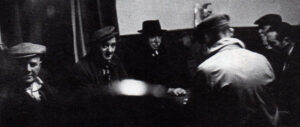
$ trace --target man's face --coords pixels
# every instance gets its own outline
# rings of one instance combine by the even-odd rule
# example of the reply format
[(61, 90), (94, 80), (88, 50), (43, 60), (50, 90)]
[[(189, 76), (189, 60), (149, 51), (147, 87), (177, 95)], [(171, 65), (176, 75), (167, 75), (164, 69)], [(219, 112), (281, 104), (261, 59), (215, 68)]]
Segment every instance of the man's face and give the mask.
[(279, 47), (280, 48), (284, 47), (283, 43), (278, 40), (278, 33), (275, 31), (270, 31), (266, 33), (266, 37), (268, 42), (271, 46)]
[(114, 38), (116, 37), (112, 38), (106, 42), (101, 45), (100, 46), (100, 50), (102, 54), (102, 56), (105, 60), (109, 60), (108, 61), (112, 59), (113, 56), (116, 49), (116, 38)]
[(260, 27), (259, 25), (258, 32), (261, 37), (266, 35), (267, 31), (270, 29), (271, 25), (261, 25)]
[(18, 69), (20, 73), (19, 73), (22, 79), (25, 83), (31, 83), (35, 81), (37, 76), (38, 76), (39, 73), (41, 68), (41, 64), (42, 62), (39, 56), (30, 58), (24, 59), (17, 60), (19, 65), (17, 69)]
[(258, 32), (261, 39), (263, 45), (267, 47), (268, 46), (270, 45), (268, 42), (266, 35), (268, 30), (270, 29), (271, 25), (261, 25), (263, 26), (259, 26)]
[(152, 35), (150, 36), (149, 34), (148, 38), (148, 42), (151, 48), (155, 50), (158, 49), (162, 42), (162, 36), (158, 35)]

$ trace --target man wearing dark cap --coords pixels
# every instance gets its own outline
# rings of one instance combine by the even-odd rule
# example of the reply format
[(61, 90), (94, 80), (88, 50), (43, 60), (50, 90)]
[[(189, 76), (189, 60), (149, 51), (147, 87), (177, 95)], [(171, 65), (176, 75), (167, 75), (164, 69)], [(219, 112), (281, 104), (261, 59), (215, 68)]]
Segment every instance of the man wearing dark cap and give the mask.
[(74, 73), (76, 81), (82, 86), (86, 88), (96, 89), (110, 84), (114, 81), (118, 81), (128, 76), (122, 64), (119, 59), (115, 54), (117, 42), (117, 38), (116, 37), (118, 33), (114, 31), (116, 30), (114, 26), (107, 26), (103, 28), (96, 31), (93, 35), (91, 41), (89, 45), (91, 49), (88, 55), (83, 58), (75, 65), (74, 69)]
[(273, 57), (277, 57), (281, 63), (278, 63), (278, 72), (276, 85), (275, 87), (276, 93), (278, 96), (277, 100), (279, 101), (280, 110), (287, 111), (291, 114), (291, 118), (293, 118), (289, 120), (293, 126), (298, 126), (300, 125), (299, 121), (300, 117), (299, 107), (300, 105), (299, 96), (300, 89), (299, 85), (300, 69), (299, 62), (300, 64), (300, 47), (295, 41), (292, 30), (292, 26), (289, 24), (284, 22), (282, 23), (271, 27), (266, 33), (267, 40), (272, 46)]
[[(82, 125), (93, 126), (111, 126), (118, 125), (120, 121), (125, 121), (125, 117), (122, 117), (124, 111), (121, 111), (119, 107), (116, 109), (112, 107), (116, 106), (114, 104), (118, 98), (114, 98), (111, 93), (110, 88), (114, 88), (114, 83), (122, 80), (123, 79), (127, 78), (127, 74), (119, 58), (115, 53), (118, 41), (117, 38), (118, 33), (114, 26), (106, 26), (94, 32), (94, 33), (89, 44), (90, 50), (88, 54), (77, 62), (73, 69), (74, 82), (78, 87), (72, 92), (76, 94), (73, 99), (73, 103), (72, 107), (77, 109), (74, 113), (82, 112), (77, 116), (76, 120), (80, 120)], [(72, 120), (70, 124), (72, 125), (73, 121)]]
[(50, 106), (50, 103), (54, 101), (54, 96), (56, 96), (57, 91), (52, 87), (48, 83), (41, 73), (42, 71), (41, 65), (42, 63), (42, 56), (46, 51), (46, 47), (42, 45), (36, 44), (29, 42), (24, 42), (13, 46), (8, 49), (7, 53), (10, 60), (15, 65), (11, 77), (7, 79), (5, 84), (2, 84), (0, 93), (2, 98), (1, 103), (1, 123), (5, 126), (12, 126), (16, 125), (29, 126), (46, 126), (42, 123), (45, 122), (45, 115), (43, 111), (46, 111), (45, 107)]
[(272, 49), (271, 45), (270, 45), (266, 39), (266, 35), (265, 35), (268, 30), (270, 27), (275, 25), (275, 26), (281, 23), (282, 21), (282, 19), (280, 15), (276, 14), (268, 14), (266, 15), (265, 15), (260, 18), (253, 23), (257, 25), (258, 25), (258, 32), (261, 39), (263, 45), (265, 49)]
[(194, 125), (218, 127), (258, 127), (277, 126), (279, 117), (277, 107), (273, 101), (272, 94), (269, 90), (268, 85), (272, 83), (275, 77), (271, 66), (265, 57), (261, 55), (246, 49), (244, 43), (237, 39), (232, 37), (232, 30), (230, 29), (229, 22), (230, 19), (228, 15), (220, 14), (222, 15), (211, 15), (198, 25), (195, 31), (195, 35), (198, 41), (204, 43), (206, 46), (206, 59), (197, 68), (197, 73), (194, 82), (191, 101), (190, 103), (195, 113), (195, 121)]
[(280, 52), (280, 53), (282, 56), (283, 54), (282, 59), (284, 59), (284, 62), (281, 68), (281, 71), (285, 71), (288, 67), (289, 66), (287, 62), (289, 62), (286, 60), (289, 60), (289, 57), (297, 53), (299, 49), (297, 43), (293, 40), (295, 40), (294, 35), (293, 37), (292, 27), (291, 25), (285, 22), (282, 23), (275, 26), (270, 27), (270, 28), (266, 33), (267, 41), (272, 45), (270, 46), (274, 47), (274, 52)]

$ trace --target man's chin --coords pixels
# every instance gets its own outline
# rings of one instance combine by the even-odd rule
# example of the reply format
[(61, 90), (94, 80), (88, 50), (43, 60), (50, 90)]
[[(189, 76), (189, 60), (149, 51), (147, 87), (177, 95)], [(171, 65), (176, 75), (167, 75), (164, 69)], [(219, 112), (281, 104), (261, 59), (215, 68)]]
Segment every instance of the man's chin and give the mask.
[(114, 55), (110, 55), (108, 56), (104, 56), (104, 59), (107, 60), (111, 60), (113, 56)]
[(31, 76), (25, 76), (23, 79), (24, 82), (26, 83), (30, 83), (34, 82), (34, 78)]
[(150, 47), (154, 50), (156, 50), (160, 47), (158, 46), (152, 46)]

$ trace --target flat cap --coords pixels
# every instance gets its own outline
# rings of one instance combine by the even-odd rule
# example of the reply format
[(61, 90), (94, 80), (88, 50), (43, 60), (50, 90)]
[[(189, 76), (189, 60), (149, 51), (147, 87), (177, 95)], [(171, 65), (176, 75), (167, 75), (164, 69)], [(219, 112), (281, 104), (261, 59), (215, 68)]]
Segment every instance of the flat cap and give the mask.
[(274, 31), (279, 32), (282, 36), (287, 37), (287, 36), (291, 37), (292, 35), (292, 26), (289, 24), (285, 22), (283, 22), (277, 25), (271, 26), (269, 30), (267, 31)]
[(31, 57), (42, 54), (46, 53), (46, 47), (42, 45), (38, 44), (36, 44), (29, 42), (24, 42), (20, 43), (11, 47), (7, 50), (8, 55), (9, 55), (14, 58), (26, 58)]
[(282, 19), (280, 15), (276, 14), (269, 14), (265, 15), (260, 18), (254, 22), (254, 24), (259, 25), (276, 25), (281, 23), (282, 21)]
[(225, 27), (225, 26), (229, 26), (229, 22), (230, 18), (228, 15), (224, 14), (214, 14), (216, 15), (211, 15), (203, 20), (197, 27), (196, 30), (197, 31), (201, 33), (206, 32), (212, 30), (214, 30)]
[(94, 32), (93, 36), (92, 34), (91, 42), (88, 44), (91, 45), (98, 44), (99, 42), (101, 43), (116, 36), (118, 33), (119, 32), (115, 32), (115, 27), (113, 26), (107, 26)]

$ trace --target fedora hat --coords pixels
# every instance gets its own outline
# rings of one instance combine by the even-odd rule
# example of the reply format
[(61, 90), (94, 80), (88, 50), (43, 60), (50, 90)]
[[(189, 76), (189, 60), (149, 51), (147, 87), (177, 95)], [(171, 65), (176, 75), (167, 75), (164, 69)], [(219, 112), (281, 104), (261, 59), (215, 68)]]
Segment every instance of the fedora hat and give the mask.
[(88, 44), (91, 45), (99, 44), (108, 40), (116, 36), (117, 34), (118, 36), (118, 32), (115, 31), (115, 27), (113, 26), (107, 26), (94, 32), (93, 36), (92, 34), (91, 42)]
[(153, 34), (151, 35), (156, 34), (162, 34), (162, 33), (167, 31), (163, 29), (161, 29), (161, 26), (159, 20), (146, 20), (148, 21), (144, 21), (142, 26), (142, 30), (137, 31), (144, 34)]

